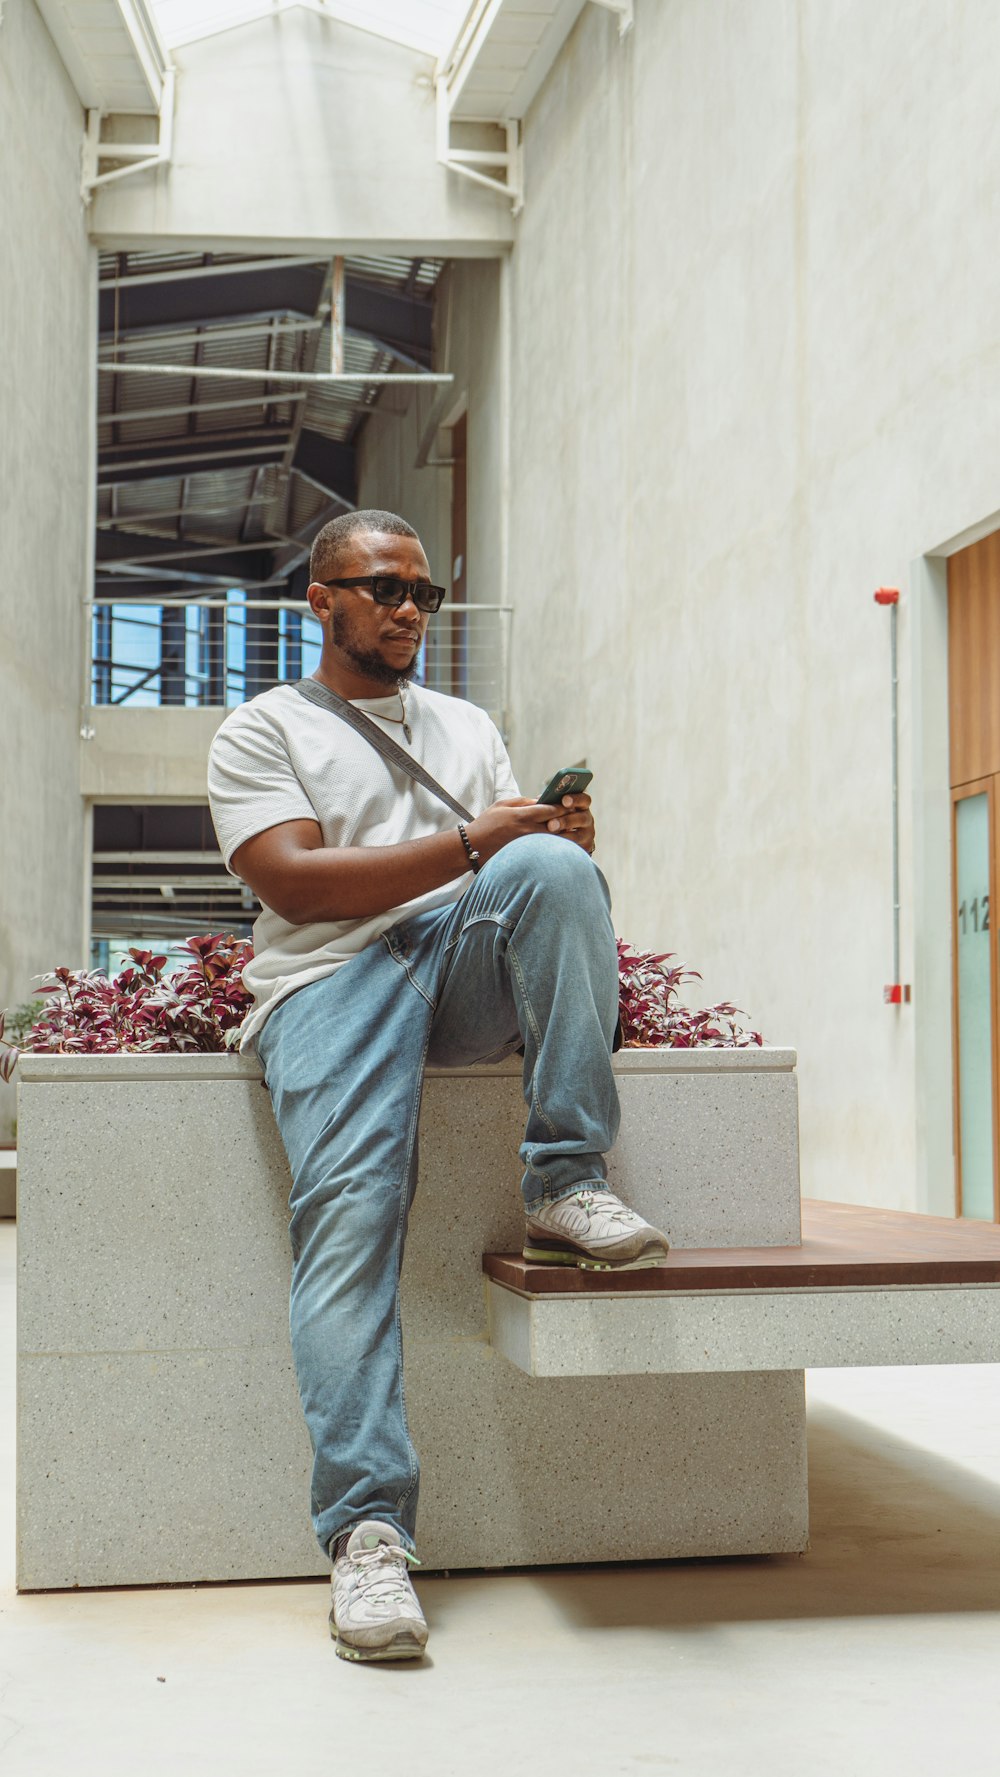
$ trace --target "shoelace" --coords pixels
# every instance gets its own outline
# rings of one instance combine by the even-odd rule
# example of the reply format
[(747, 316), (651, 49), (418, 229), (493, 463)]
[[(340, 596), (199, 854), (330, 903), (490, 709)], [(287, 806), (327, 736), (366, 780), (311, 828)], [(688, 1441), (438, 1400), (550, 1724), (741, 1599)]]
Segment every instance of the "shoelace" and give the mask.
[(393, 1603), (407, 1600), (410, 1595), (407, 1573), (408, 1564), (415, 1561), (404, 1547), (381, 1542), (375, 1549), (354, 1551), (348, 1557), (358, 1574), (358, 1589), (366, 1602)]
[(615, 1198), (612, 1193), (581, 1193), (570, 1200), (587, 1214), (588, 1218), (592, 1218), (595, 1213), (600, 1213), (620, 1222), (633, 1218), (635, 1213)]

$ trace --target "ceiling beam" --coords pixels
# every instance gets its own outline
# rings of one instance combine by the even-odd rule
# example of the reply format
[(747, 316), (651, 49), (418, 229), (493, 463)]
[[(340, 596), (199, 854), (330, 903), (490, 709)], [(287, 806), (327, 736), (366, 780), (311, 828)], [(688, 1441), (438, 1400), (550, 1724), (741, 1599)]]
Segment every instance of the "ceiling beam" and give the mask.
[[(294, 350), (297, 366), (302, 371), (311, 375), (315, 373), (321, 337), (322, 319), (324, 314), (332, 316), (334, 263), (327, 264), (323, 283), (318, 296), (315, 316), (316, 328), (295, 342)], [(283, 521), (287, 528), (290, 511), (293, 485), (290, 473), (305, 421), (308, 399), (308, 392), (303, 388), (293, 408), (289, 436), (281, 467), (281, 482), (283, 494), (282, 511)], [(275, 339), (272, 332), (268, 349), (268, 367), (272, 368)]]
[[(326, 263), (278, 262), (273, 266), (264, 261), (249, 267), (192, 268), (186, 275), (169, 274), (169, 281), (150, 282), (125, 278), (108, 280), (100, 290), (99, 327), (104, 343), (139, 330), (160, 331), (216, 322), (236, 325), (247, 314), (260, 316), (262, 328), (273, 314), (291, 315), (314, 326), (328, 271)], [(348, 275), (345, 281), (345, 327), (351, 331), (424, 366), (432, 363), (432, 301)], [(231, 275), (210, 277), (212, 271)]]
[[(149, 512), (137, 512), (117, 513), (112, 516), (99, 518), (96, 523), (97, 532), (119, 529), (124, 526), (139, 534), (136, 527), (156, 527), (169, 520), (189, 514), (195, 523), (207, 517), (227, 517), (234, 511), (232, 504), (208, 506), (164, 508)], [(238, 505), (266, 505), (273, 500), (273, 493), (253, 493), (246, 502), (240, 501)], [(148, 537), (175, 536), (176, 532), (164, 533), (160, 530), (143, 528), (141, 534)], [(116, 490), (111, 488), (112, 498), (117, 499)]]
[(102, 453), (98, 466), (98, 487), (104, 488), (153, 479), (158, 480), (202, 473), (219, 474), (226, 470), (238, 468), (250, 471), (262, 461), (280, 462), (287, 440), (285, 428), (275, 428), (264, 433), (241, 432), (191, 437), (176, 441), (143, 443), (110, 448)]
[(254, 579), (269, 578), (274, 570), (273, 551), (284, 540), (263, 540), (257, 543), (200, 545), (190, 541), (178, 542), (120, 533), (99, 533), (96, 566), (98, 571), (122, 573), (154, 567), (163, 573), (179, 567), (188, 572), (205, 571), (219, 578), (233, 574)]
[(286, 389), (282, 392), (201, 402), (193, 401), (182, 404), (158, 406), (137, 410), (120, 409), (98, 411), (98, 425), (117, 425), (121, 423), (135, 423), (172, 417), (178, 417), (270, 405), (288, 405), (297, 400), (295, 394)]
[(106, 357), (126, 357), (129, 353), (142, 354), (154, 340), (161, 344), (179, 341), (187, 341), (199, 336), (210, 338), (212, 343), (252, 339), (268, 332), (293, 336), (322, 328), (322, 318), (277, 318), (273, 313), (254, 313), (242, 315), (230, 325), (220, 322), (181, 322), (175, 327), (158, 325), (150, 328), (133, 328), (127, 336), (114, 341), (113, 333), (104, 334), (102, 349)]
[[(119, 486), (131, 481), (170, 478), (174, 475), (217, 474), (227, 468), (239, 467), (251, 470), (263, 459), (281, 462), (288, 442), (287, 430), (276, 428), (265, 434), (233, 433), (192, 437), (164, 444), (142, 444), (116, 447), (104, 453), (98, 467), (99, 487)], [(299, 437), (291, 467), (301, 471), (331, 495), (354, 505), (356, 498), (356, 464), (353, 446), (333, 440), (305, 427)]]
[[(142, 270), (127, 266), (127, 254), (117, 256), (126, 268), (99, 280), (99, 290), (103, 291), (126, 285), (131, 287), (187, 281), (192, 278), (221, 277), (241, 274), (261, 263), (259, 258), (236, 258), (232, 260), (216, 261), (211, 253), (205, 253), (202, 265)], [(311, 266), (320, 263), (316, 255), (299, 255), (293, 256), (268, 256), (264, 262), (272, 269), (285, 269)]]
[(224, 598), (230, 588), (272, 589), (272, 596), (282, 597), (282, 581), (275, 582), (269, 575), (259, 580), (248, 576), (245, 565), (232, 574), (206, 574), (175, 569), (157, 576), (150, 571), (123, 569), (121, 574), (98, 571), (95, 581), (95, 596), (103, 601), (112, 600), (116, 603), (145, 602), (154, 604), (168, 599), (177, 603)]
[(283, 312), (306, 318), (314, 317), (326, 270), (325, 262), (310, 263), (257, 261), (248, 266), (193, 267), (186, 275), (176, 275), (156, 281), (122, 279), (109, 281), (99, 292), (99, 328), (102, 336), (127, 333), (137, 328), (165, 327), (216, 320), (235, 321), (242, 314)]

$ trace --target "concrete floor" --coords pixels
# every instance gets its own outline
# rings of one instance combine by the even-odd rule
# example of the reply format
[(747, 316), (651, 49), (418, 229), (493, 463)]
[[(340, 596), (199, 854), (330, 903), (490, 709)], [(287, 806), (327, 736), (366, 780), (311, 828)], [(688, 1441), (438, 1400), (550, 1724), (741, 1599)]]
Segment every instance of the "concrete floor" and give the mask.
[(965, 1777), (1000, 1774), (1000, 1367), (814, 1372), (809, 1376), (812, 1551), (807, 1556), (427, 1580), (419, 1587), (432, 1629), (431, 1656), (420, 1668), (357, 1668), (336, 1660), (326, 1631), (327, 1587), (319, 1582), (16, 1596), (13, 1589), (13, 1224), (0, 1223), (0, 1769), (6, 1777), (133, 1777), (268, 1777), (280, 1773), (492, 1777), (492, 1773), (602, 1774), (678, 1771), (689, 1777), (862, 1777), (958, 1770)]

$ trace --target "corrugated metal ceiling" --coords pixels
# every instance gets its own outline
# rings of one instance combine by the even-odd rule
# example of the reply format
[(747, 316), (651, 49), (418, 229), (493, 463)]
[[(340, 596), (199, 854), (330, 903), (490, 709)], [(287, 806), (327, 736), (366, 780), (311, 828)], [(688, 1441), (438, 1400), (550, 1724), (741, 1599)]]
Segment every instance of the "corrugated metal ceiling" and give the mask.
[[(281, 592), (319, 523), (351, 502), (353, 446), (379, 389), (359, 384), (304, 386), (302, 392), (265, 382), (268, 371), (294, 372), (325, 368), (331, 363), (330, 265), (321, 261), (164, 253), (101, 254), (101, 362), (261, 370), (261, 382), (139, 373), (99, 375), (98, 575), (117, 593), (148, 592), (151, 578), (165, 597), (194, 583), (268, 585)], [(430, 313), (441, 261), (387, 257), (346, 259), (347, 325), (342, 364), (346, 371), (381, 374), (430, 362)], [(174, 546), (166, 564), (141, 564), (152, 538)], [(233, 558), (197, 557), (196, 544), (232, 547)], [(130, 576), (130, 557), (141, 558)]]

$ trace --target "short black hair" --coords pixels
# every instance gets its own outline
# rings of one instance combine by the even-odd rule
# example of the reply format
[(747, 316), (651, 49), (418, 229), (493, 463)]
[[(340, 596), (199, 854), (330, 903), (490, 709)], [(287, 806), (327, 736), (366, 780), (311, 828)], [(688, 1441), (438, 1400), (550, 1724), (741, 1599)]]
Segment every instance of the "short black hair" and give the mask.
[(405, 520), (392, 512), (376, 509), (361, 509), (347, 512), (325, 524), (313, 541), (310, 558), (310, 582), (324, 582), (336, 578), (342, 567), (344, 554), (353, 538), (361, 533), (380, 533), (417, 538), (417, 531)]

